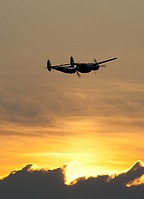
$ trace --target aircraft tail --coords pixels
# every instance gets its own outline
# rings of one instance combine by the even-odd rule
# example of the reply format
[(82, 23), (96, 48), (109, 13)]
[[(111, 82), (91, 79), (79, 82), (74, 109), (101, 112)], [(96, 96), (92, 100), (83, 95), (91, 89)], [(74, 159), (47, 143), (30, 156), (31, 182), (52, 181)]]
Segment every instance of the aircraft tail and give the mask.
[(52, 69), (51, 65), (51, 61), (49, 59), (47, 62), (47, 67), (48, 71), (51, 71), (51, 67)]

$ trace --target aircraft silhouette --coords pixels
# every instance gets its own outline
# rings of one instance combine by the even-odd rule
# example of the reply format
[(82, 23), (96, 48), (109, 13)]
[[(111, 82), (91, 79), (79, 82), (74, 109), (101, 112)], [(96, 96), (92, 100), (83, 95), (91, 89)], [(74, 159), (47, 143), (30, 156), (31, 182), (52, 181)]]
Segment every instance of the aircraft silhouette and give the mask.
[(100, 65), (111, 61), (112, 61), (118, 58), (116, 57), (109, 59), (103, 61), (97, 62), (95, 58), (94, 61), (90, 63), (77, 63), (75, 62), (73, 57), (71, 55), (70, 59), (70, 63), (68, 64), (64, 64), (52, 66), (50, 60), (47, 61), (47, 67), (45, 67), (49, 70), (47, 71), (51, 71), (52, 69), (66, 73), (70, 74), (77, 73), (78, 76), (80, 77), (79, 71), (81, 73), (89, 73), (89, 72), (98, 70), (100, 67), (104, 67), (107, 65)]

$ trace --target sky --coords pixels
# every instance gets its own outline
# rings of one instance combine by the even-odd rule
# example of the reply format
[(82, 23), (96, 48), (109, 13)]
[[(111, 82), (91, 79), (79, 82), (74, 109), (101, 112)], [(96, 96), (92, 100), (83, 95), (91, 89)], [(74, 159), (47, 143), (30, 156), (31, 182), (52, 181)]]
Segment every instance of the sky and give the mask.
[[(127, 169), (137, 161), (143, 161), (144, 147), (144, 70), (143, 63), (144, 41), (144, 12), (143, 14), (144, 1), (140, 0), (136, 1), (124, 0), (126, 1), (102, 0), (74, 0), (70, 1), (62, 0), (57, 1), (43, 0), (30, 0), (20, 1), (0, 0), (0, 22), (1, 26), (0, 33), (0, 142), (0, 175), (2, 179), (14, 170), (18, 170), (29, 164), (36, 164), (38, 167), (54, 169), (66, 164), (69, 164), (67, 175), (71, 179), (86, 175), (92, 176), (119, 173)], [(51, 60), (52, 64), (68, 63), (71, 54), (77, 62), (90, 62), (95, 58), (100, 61), (114, 57), (119, 58), (112, 62), (108, 63), (106, 68), (101, 68), (96, 74), (92, 72), (87, 74), (82, 74), (80, 79), (76, 74), (70, 75), (55, 71), (49, 72), (43, 69), (46, 65), (47, 58)]]

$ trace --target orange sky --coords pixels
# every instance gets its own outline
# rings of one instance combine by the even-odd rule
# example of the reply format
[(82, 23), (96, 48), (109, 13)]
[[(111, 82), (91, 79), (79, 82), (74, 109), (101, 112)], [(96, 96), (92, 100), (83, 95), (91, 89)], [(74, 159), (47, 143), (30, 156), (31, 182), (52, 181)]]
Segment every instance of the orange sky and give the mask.
[[(83, 165), (85, 169), (93, 170), (97, 173), (103, 173), (119, 171), (126, 169), (132, 165), (135, 161), (140, 160), (144, 161), (143, 157), (144, 151), (144, 136), (143, 132), (144, 128), (144, 80), (143, 76), (144, 72), (143, 61), (144, 42), (143, 38), (144, 32), (143, 21), (144, 17), (143, 10), (144, 2), (140, 0), (136, 2), (132, 2), (128, 0), (122, 2), (108, 1), (81, 1), (83, 0), (69, 2), (65, 0), (52, 2), (40, 1), (33, 0), (20, 3), (16, 0), (1, 1), (0, 16), (1, 29), (0, 38), (0, 53), (1, 57), (0, 70), (0, 93), (1, 91), (0, 103), (0, 176), (7, 176), (12, 170), (20, 168), (29, 163), (34, 163), (41, 167), (58, 167), (70, 162), (76, 161)], [(42, 69), (45, 65), (48, 58), (55, 64), (68, 62), (70, 55), (73, 55), (77, 61), (87, 62), (91, 61), (95, 56), (99, 61), (117, 56), (118, 60), (107, 64), (107, 68), (101, 69), (95, 74), (84, 74), (80, 79), (75, 75), (70, 75), (54, 72), (49, 73)]]

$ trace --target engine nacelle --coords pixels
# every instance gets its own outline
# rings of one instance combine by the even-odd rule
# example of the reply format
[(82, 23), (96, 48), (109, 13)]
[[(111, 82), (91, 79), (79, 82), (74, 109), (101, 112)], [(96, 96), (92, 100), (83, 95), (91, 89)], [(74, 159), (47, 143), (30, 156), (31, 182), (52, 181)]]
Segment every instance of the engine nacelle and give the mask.
[(75, 68), (74, 67), (75, 63), (74, 64), (74, 59), (71, 55), (70, 59), (70, 63), (71, 67)]
[(47, 67), (48, 71), (51, 71), (51, 61), (49, 59), (47, 62)]

